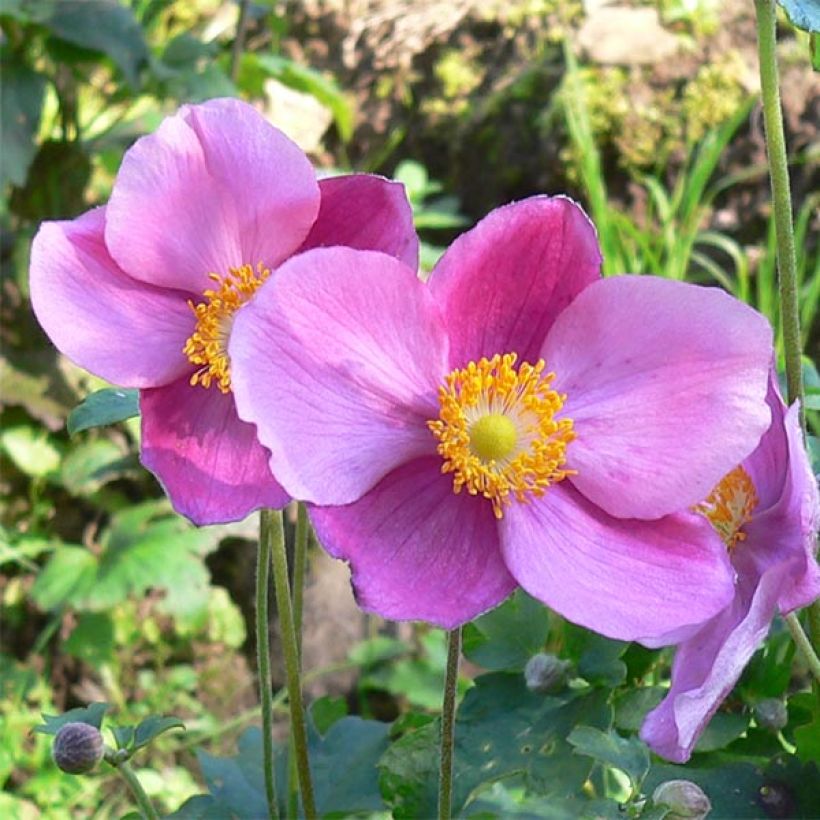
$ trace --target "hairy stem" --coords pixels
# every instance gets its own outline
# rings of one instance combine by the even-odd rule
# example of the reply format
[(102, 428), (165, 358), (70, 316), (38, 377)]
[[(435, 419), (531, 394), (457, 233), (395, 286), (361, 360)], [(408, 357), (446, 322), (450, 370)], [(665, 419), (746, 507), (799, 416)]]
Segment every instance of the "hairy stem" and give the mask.
[(796, 613), (791, 613), (784, 618), (790, 631), (795, 644), (804, 657), (811, 672), (816, 681), (820, 684), (820, 660), (815, 652), (809, 639), (804, 631)]
[(438, 815), (440, 820), (447, 820), (451, 817), (453, 774), (456, 690), (461, 649), (461, 627), (448, 631), (448, 649), (441, 724), (441, 742), (438, 805)]
[(159, 816), (148, 796), (144, 790), (138, 778), (126, 759), (119, 759), (116, 752), (110, 755), (106, 754), (106, 759), (120, 774), (128, 785), (139, 807), (141, 815), (148, 820), (159, 820)]
[(291, 715), (291, 728), (304, 813), (309, 820), (316, 817), (316, 812), (308, 757), (306, 724), (301, 691), (299, 650), (295, 629), (289, 581), (282, 516), (281, 512), (272, 513), (271, 540), (274, 582), (285, 663), (289, 703)]
[(263, 759), (268, 815), (271, 820), (278, 818), (278, 806), (276, 793), (273, 744), (273, 709), (271, 685), (270, 646), (268, 607), (269, 581), (271, 561), (271, 545), (272, 511), (262, 510), (260, 514), (260, 534), (257, 555), (256, 590), (256, 628), (257, 662), (263, 729)]

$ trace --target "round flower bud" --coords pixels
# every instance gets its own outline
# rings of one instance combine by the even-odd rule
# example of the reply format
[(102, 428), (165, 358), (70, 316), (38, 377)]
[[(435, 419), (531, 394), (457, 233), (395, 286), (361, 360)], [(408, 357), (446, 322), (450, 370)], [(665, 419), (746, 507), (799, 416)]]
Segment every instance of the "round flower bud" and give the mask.
[(66, 773), (77, 774), (89, 772), (96, 766), (103, 757), (104, 749), (103, 739), (99, 730), (92, 725), (81, 722), (70, 722), (63, 725), (56, 734), (52, 750), (53, 757), (58, 767)]
[(655, 805), (670, 808), (670, 813), (666, 815), (666, 820), (703, 820), (711, 810), (712, 806), (708, 797), (698, 785), (690, 781), (684, 780), (671, 780), (660, 784), (655, 790), (652, 796), (652, 800)]
[(541, 693), (545, 693), (559, 689), (565, 683), (570, 662), (563, 661), (551, 654), (539, 653), (529, 659), (524, 670), (526, 685), (529, 690)]
[(761, 727), (776, 732), (785, 727), (788, 721), (788, 715), (786, 706), (781, 700), (774, 698), (768, 698), (758, 702), (754, 708), (754, 712), (757, 723)]

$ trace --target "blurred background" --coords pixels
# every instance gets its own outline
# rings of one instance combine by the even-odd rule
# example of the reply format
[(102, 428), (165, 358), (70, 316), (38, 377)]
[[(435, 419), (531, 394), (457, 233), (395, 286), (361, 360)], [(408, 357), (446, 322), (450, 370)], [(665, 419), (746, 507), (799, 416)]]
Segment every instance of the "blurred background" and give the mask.
[[(186, 736), (163, 736), (140, 772), (146, 790), (169, 812), (200, 789), (193, 747), (200, 743), (216, 754), (231, 749), (238, 732), (257, 719), (252, 614), (255, 520), (198, 531), (174, 515), (156, 483), (138, 463), (139, 420), (67, 435), (65, 417), (86, 394), (105, 385), (57, 355), (31, 315), (27, 285), (29, 244), (41, 220), (69, 218), (106, 201), (125, 149), (183, 103), (230, 95), (249, 100), (308, 153), (322, 175), (351, 170), (380, 173), (405, 182), (423, 242), (422, 267), (428, 272), (447, 243), (494, 207), (536, 193), (569, 193), (585, 206), (599, 230), (606, 274), (647, 273), (721, 286), (761, 310), (778, 327), (774, 237), (759, 104), (753, 3), (748, 0), (305, 0), (301, 2), (197, 0), (0, 0), (2, 79), (0, 151), (2, 292), (0, 336), (0, 653), (0, 813), (7, 817), (121, 817), (128, 803), (115, 778), (68, 778), (52, 766), (47, 738), (28, 734), (43, 712), (54, 713), (95, 700), (110, 702), (125, 723), (155, 712), (172, 712), (186, 720)], [(443, 635), (420, 627), (391, 628), (358, 613), (349, 591), (347, 570), (313, 549), (306, 597), (305, 665), (311, 697), (343, 698), (348, 710), (390, 720), (406, 709), (438, 709), (444, 662)], [(795, 211), (805, 351), (816, 360), (819, 339), (820, 261), (817, 248), (820, 75), (813, 73), (808, 38), (781, 20), (779, 55)], [(810, 426), (817, 435), (820, 379), (808, 356), (805, 361)]]

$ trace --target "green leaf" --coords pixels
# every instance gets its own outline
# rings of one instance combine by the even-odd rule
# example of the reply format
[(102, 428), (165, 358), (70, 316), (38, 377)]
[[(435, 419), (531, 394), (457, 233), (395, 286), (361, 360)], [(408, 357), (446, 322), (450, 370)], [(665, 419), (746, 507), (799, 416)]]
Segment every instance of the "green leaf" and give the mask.
[(348, 710), (345, 698), (341, 697), (337, 697), (325, 696), (318, 699), (313, 703), (310, 709), (311, 717), (316, 728), (320, 735), (324, 735), (336, 722), (347, 715)]
[(464, 656), (489, 670), (506, 670), (523, 669), (529, 659), (543, 649), (549, 632), (549, 612), (544, 606), (521, 590), (517, 590), (511, 597), (500, 606), (466, 626), (464, 632)]
[(645, 744), (637, 738), (625, 738), (612, 731), (605, 732), (589, 726), (579, 726), (574, 729), (566, 739), (575, 749), (576, 753), (588, 756), (600, 762), (614, 767), (626, 773), (632, 782), (634, 791), (639, 790), (643, 780), (650, 767), (649, 751)]
[[(611, 711), (606, 702), (608, 693), (602, 690), (574, 691), (560, 697), (551, 697), (529, 692), (521, 674), (493, 673), (476, 678), (474, 687), (466, 693), (456, 717), (453, 809), (457, 813), (484, 784), (507, 778), (520, 777), (528, 791), (549, 797), (566, 798), (579, 793), (592, 768), (593, 762), (573, 753), (566, 737), (580, 721), (607, 730), (611, 721)], [(390, 747), (380, 762), (382, 791), (396, 817), (436, 816), (436, 774), (438, 747), (438, 726), (437, 722), (405, 735)]]
[(93, 554), (83, 547), (61, 545), (53, 554), (44, 568), (37, 577), (31, 593), (33, 599), (42, 610), (52, 610), (64, 604), (71, 604), (83, 599), (95, 582), (97, 566), (97, 560)]
[(4, 430), (0, 436), (0, 447), (20, 471), (31, 477), (40, 478), (47, 476), (56, 472), (59, 468), (61, 456), (60, 450), (51, 440), (47, 434), (26, 425), (21, 425)]
[(97, 668), (111, 662), (114, 654), (114, 626), (111, 617), (106, 613), (82, 612), (76, 626), (62, 646), (63, 650), (74, 657), (84, 661)]
[(184, 731), (186, 726), (179, 718), (171, 716), (159, 716), (153, 715), (141, 721), (136, 727), (134, 733), (134, 749), (135, 751), (147, 745), (151, 742), (159, 735), (173, 728), (180, 728)]
[(616, 696), (614, 701), (615, 713), (615, 726), (621, 730), (635, 732), (639, 730), (647, 713), (658, 705), (668, 691), (662, 687), (654, 686), (626, 690)]
[(388, 724), (352, 716), (343, 718), (334, 723), (323, 739), (314, 741), (309, 748), (317, 809), (320, 815), (341, 813), (347, 814), (382, 811), (384, 806), (379, 789), (377, 764), (388, 747)]
[(626, 664), (620, 659), (629, 647), (628, 643), (609, 639), (578, 626), (568, 623), (564, 625), (566, 638), (565, 655), (576, 661), (578, 674), (591, 684), (609, 688), (613, 688), (621, 684), (626, 678)]
[(77, 46), (105, 53), (120, 68), (128, 83), (134, 88), (138, 87), (139, 72), (148, 60), (148, 51), (141, 28), (131, 9), (114, 0), (62, 0), (57, 5), (53, 14), (45, 23), (54, 36)]
[(712, 718), (701, 735), (695, 747), (694, 752), (709, 752), (724, 748), (743, 734), (749, 726), (749, 716), (742, 714), (717, 713)]
[(134, 457), (124, 453), (121, 447), (109, 439), (102, 438), (79, 443), (72, 448), (62, 462), (60, 473), (61, 484), (74, 496), (88, 496), (107, 483), (137, 472), (138, 463)]
[(55, 735), (65, 723), (76, 722), (86, 723), (100, 730), (103, 718), (109, 708), (109, 704), (102, 702), (94, 702), (85, 707), (81, 707), (69, 710), (61, 715), (42, 715), (44, 723), (35, 727), (34, 732), (50, 735)]
[(3, 92), (0, 96), (0, 188), (9, 183), (22, 187), (26, 179), (28, 169), (37, 151), (35, 140), (39, 127), (40, 117), (46, 85), (46, 78), (29, 68), (19, 64), (2, 61)]
[(134, 726), (128, 725), (126, 726), (119, 726), (109, 727), (114, 737), (117, 748), (124, 750), (130, 750), (134, 740)]
[(139, 392), (135, 389), (106, 388), (95, 392), (86, 397), (79, 405), (72, 410), (67, 420), (66, 426), (70, 435), (94, 427), (107, 425), (122, 421), (139, 415)]
[(820, 32), (820, 0), (778, 0), (779, 4), (784, 8), (793, 24), (797, 27), (810, 32)]

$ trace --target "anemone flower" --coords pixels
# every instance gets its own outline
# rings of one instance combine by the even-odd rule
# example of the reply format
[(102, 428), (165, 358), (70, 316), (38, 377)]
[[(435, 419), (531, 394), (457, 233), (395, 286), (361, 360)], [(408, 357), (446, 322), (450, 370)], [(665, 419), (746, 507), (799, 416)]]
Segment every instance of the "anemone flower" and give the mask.
[(815, 558), (816, 540), (820, 511), (817, 484), (802, 442), (797, 403), (787, 410), (772, 379), (767, 399), (772, 415), (771, 425), (754, 452), (721, 480), (705, 500), (696, 507), (712, 524), (725, 543), (736, 573), (735, 594), (728, 604), (677, 649), (672, 671), (671, 689), (660, 705), (647, 715), (640, 734), (650, 747), (664, 757), (677, 762), (687, 762), (702, 731), (739, 678), (746, 664), (765, 638), (777, 612), (785, 614), (809, 604), (820, 595), (820, 572)]
[(141, 462), (159, 478), (176, 509), (198, 524), (235, 520), (262, 506), (280, 507), (289, 499), (267, 469), (269, 455), (257, 441), (252, 427), (238, 419), (231, 391), (231, 369), (227, 345), (235, 315), (286, 259), (307, 249), (327, 245), (343, 245), (393, 254), (411, 268), (417, 264), (418, 244), (403, 186), (370, 175), (351, 175), (317, 181), (311, 164), (301, 150), (250, 106), (229, 98), (181, 108), (152, 134), (140, 139), (125, 155), (108, 203), (71, 221), (45, 222), (32, 245), (30, 280), (33, 307), (38, 320), (56, 346), (78, 365), (119, 386), (139, 388), (142, 420)]
[(290, 494), (309, 503), (316, 533), (330, 554), (349, 561), (360, 606), (391, 619), (422, 619), (449, 629), (503, 601), (517, 584), (570, 619), (614, 637), (634, 640), (674, 635), (723, 607), (732, 593), (731, 569), (722, 543), (703, 516), (680, 511), (702, 499), (721, 476), (755, 447), (770, 419), (765, 397), (772, 331), (763, 317), (718, 290), (638, 275), (600, 280), (601, 260), (594, 229), (582, 210), (567, 198), (534, 197), (496, 210), (449, 247), (426, 284), (401, 262), (378, 253), (326, 248), (305, 253), (282, 265), (275, 283), (237, 316), (229, 348), (239, 417), (257, 425), (259, 438), (272, 452), (271, 469)]

